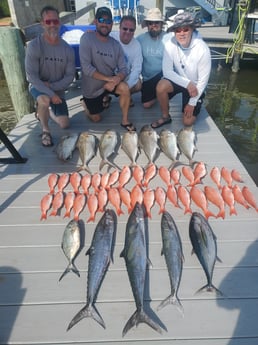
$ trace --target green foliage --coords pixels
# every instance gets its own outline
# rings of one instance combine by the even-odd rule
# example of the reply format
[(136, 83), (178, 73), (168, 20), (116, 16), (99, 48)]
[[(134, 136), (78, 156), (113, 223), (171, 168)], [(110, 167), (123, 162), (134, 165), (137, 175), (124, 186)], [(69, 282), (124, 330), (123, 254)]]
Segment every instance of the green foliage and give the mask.
[(9, 17), (10, 17), (10, 12), (8, 4), (8, 0), (1, 0), (0, 3), (0, 18)]

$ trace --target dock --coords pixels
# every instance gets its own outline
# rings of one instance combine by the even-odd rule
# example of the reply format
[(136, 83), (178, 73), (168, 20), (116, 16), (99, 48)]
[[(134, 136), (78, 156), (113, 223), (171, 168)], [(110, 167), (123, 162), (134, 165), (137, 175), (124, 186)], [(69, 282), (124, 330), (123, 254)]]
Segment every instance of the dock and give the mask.
[[(218, 256), (221, 261), (215, 264), (213, 284), (224, 294), (220, 296), (213, 292), (195, 292), (207, 283), (205, 274), (197, 258), (193, 253), (189, 235), (190, 213), (184, 214), (184, 207), (175, 207), (167, 199), (165, 208), (172, 216), (178, 228), (182, 241), (184, 257), (183, 272), (178, 294), (184, 309), (184, 318), (174, 305), (169, 305), (157, 312), (157, 305), (170, 294), (169, 278), (164, 258), (161, 254), (162, 245), (159, 206), (156, 202), (151, 210), (152, 218), (148, 220), (148, 251), (152, 266), (147, 269), (144, 299), (146, 312), (163, 330), (161, 335), (142, 322), (122, 337), (122, 331), (127, 321), (136, 309), (124, 261), (120, 256), (124, 244), (125, 230), (128, 217), (127, 208), (122, 204), (123, 215), (117, 216), (117, 230), (114, 256), (97, 297), (96, 306), (106, 325), (105, 330), (91, 318), (85, 318), (67, 332), (67, 328), (74, 315), (86, 304), (88, 258), (85, 254), (90, 245), (95, 228), (103, 213), (98, 212), (94, 222), (88, 222), (89, 212), (86, 206), (80, 215), (83, 237), (80, 252), (75, 261), (81, 277), (70, 272), (59, 282), (60, 277), (68, 263), (61, 248), (63, 232), (70, 219), (64, 217), (64, 205), (57, 216), (48, 216), (46, 220), (41, 220), (40, 200), (49, 192), (48, 178), (51, 173), (71, 173), (77, 170), (81, 163), (77, 149), (74, 150), (72, 158), (64, 162), (58, 159), (54, 148), (44, 148), (41, 144), (41, 131), (40, 124), (32, 113), (24, 116), (8, 136), (22, 157), (27, 159), (26, 163), (0, 165), (0, 322), (0, 344), (67, 344), (107, 344), (208, 345), (258, 345), (258, 214), (253, 207), (247, 209), (235, 202), (236, 215), (230, 215), (227, 204), (225, 219), (210, 217), (208, 221), (216, 236)], [(194, 128), (197, 138), (197, 149), (194, 159), (205, 163), (208, 172), (199, 188), (203, 189), (205, 185), (216, 187), (209, 174), (213, 166), (235, 169), (241, 174), (244, 183), (236, 182), (240, 187), (247, 186), (258, 201), (258, 191), (257, 187), (203, 106)], [(89, 121), (85, 115), (80, 102), (81, 94), (80, 79), (72, 84), (67, 93), (71, 124), (70, 129), (62, 130), (55, 123), (51, 124), (54, 143), (57, 144), (62, 136), (89, 130), (99, 137), (107, 129), (114, 129), (120, 137), (124, 132), (120, 125), (121, 114), (117, 98), (113, 97), (110, 107), (103, 114), (102, 121), (96, 124)], [(130, 108), (129, 117), (139, 132), (142, 127), (160, 117), (158, 104), (148, 111), (142, 108), (139, 93), (132, 97), (136, 106)], [(182, 128), (181, 111), (181, 97), (172, 99), (170, 110), (173, 122), (165, 127), (176, 133)], [(120, 168), (131, 163), (121, 146), (113, 160)], [(155, 161), (157, 168), (170, 165), (171, 161), (161, 152)], [(99, 171), (100, 157), (98, 152), (89, 164), (92, 174)], [(166, 185), (157, 174), (149, 183), (150, 188), (163, 187), (166, 191)], [(137, 159), (137, 164), (145, 168), (148, 160), (142, 150)], [(10, 152), (1, 144), (0, 158), (10, 157)], [(129, 190), (136, 184), (132, 177), (125, 187)], [(218, 208), (209, 202), (209, 209), (217, 215)], [(192, 201), (191, 205), (192, 211), (203, 213)], [(187, 186), (187, 181), (181, 173), (180, 184)], [(185, 164), (189, 164), (183, 153), (179, 160)], [(72, 190), (70, 183), (63, 192)], [(108, 171), (106, 165), (100, 173)], [(107, 208), (115, 209), (109, 202)], [(176, 168), (181, 172), (182, 164)]]

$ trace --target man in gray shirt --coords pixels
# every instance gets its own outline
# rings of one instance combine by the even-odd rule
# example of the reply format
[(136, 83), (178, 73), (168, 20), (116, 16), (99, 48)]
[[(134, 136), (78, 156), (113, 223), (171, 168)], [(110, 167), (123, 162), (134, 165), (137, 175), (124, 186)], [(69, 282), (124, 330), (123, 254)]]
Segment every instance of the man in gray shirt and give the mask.
[[(29, 43), (27, 48), (25, 60), (25, 66), (27, 78), (29, 82), (29, 89), (37, 105), (36, 117), (41, 122), (42, 130), (42, 145), (48, 147), (53, 145), (49, 127), (49, 120), (50, 116), (61, 128), (66, 128), (69, 126), (68, 109), (64, 96), (65, 90), (73, 80), (75, 75), (75, 58), (73, 49), (60, 37), (59, 33), (60, 25), (59, 14), (57, 9), (51, 6), (45, 6), (41, 12), (41, 22), (44, 32)], [(49, 111), (49, 107), (51, 107), (52, 112)]]
[(112, 14), (109, 8), (105, 7), (100, 7), (96, 12), (94, 24), (96, 25), (96, 31), (86, 32), (81, 36), (79, 51), (82, 75), (82, 85), (83, 101), (85, 105), (86, 114), (92, 122), (97, 122), (101, 120), (100, 113), (105, 109), (110, 93), (119, 96), (119, 102), (122, 114), (121, 126), (129, 131), (135, 130), (133, 124), (128, 121), (128, 113), (130, 102), (130, 92), (128, 84), (124, 81), (128, 73), (123, 49), (119, 42), (109, 36), (113, 26)]

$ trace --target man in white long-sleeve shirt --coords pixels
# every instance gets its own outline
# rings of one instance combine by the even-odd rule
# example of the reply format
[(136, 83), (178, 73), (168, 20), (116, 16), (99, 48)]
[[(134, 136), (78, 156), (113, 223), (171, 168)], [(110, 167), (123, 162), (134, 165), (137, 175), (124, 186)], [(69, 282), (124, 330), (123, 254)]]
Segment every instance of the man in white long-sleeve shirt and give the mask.
[[(125, 55), (125, 57), (129, 74), (125, 80), (129, 87), (131, 94), (132, 94), (141, 90), (141, 78), (142, 62), (143, 60), (141, 46), (137, 39), (133, 37), (136, 29), (136, 19), (131, 15), (126, 15), (122, 17), (120, 22), (119, 31), (114, 31), (110, 33), (110, 36), (114, 38), (119, 41), (123, 48)], [(132, 99), (130, 105), (133, 106)]]
[(169, 113), (169, 100), (178, 93), (182, 93), (182, 102), (183, 124), (190, 127), (195, 122), (196, 118), (200, 111), (204, 96), (204, 92), (209, 79), (211, 68), (211, 60), (210, 51), (208, 47), (201, 37), (196, 28), (199, 24), (191, 14), (186, 11), (175, 16), (173, 23), (169, 30), (174, 32), (174, 36), (165, 43), (163, 60), (162, 64), (163, 78), (158, 84), (156, 90), (158, 99), (162, 113), (162, 117), (158, 120), (152, 123), (152, 128), (157, 128), (166, 124), (171, 123), (172, 119)]

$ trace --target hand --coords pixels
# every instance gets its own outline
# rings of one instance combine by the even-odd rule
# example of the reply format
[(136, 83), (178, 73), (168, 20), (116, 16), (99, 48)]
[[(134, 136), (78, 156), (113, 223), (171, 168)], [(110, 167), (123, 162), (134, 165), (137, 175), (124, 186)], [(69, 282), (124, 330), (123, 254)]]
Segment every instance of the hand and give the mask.
[(184, 117), (189, 117), (189, 118), (193, 116), (193, 112), (195, 107), (191, 105), (187, 104), (186, 105), (184, 108)]
[(57, 95), (55, 94), (51, 99), (51, 103), (56, 104), (61, 104), (62, 103), (62, 99)]
[(198, 94), (198, 90), (196, 86), (193, 82), (190, 82), (187, 87), (188, 92), (190, 97), (196, 97)]

